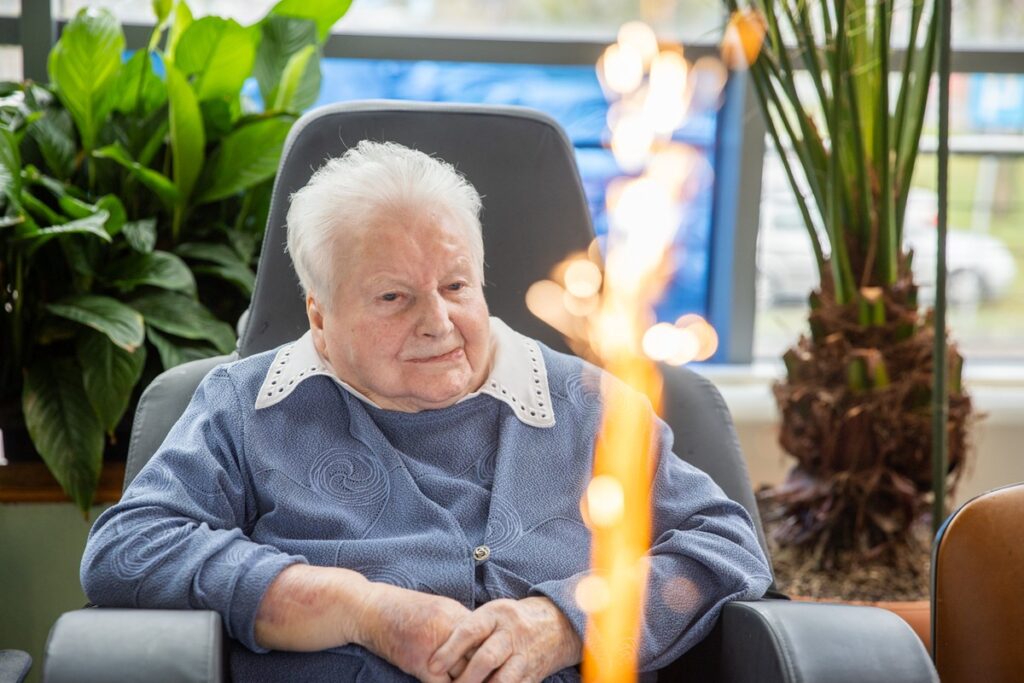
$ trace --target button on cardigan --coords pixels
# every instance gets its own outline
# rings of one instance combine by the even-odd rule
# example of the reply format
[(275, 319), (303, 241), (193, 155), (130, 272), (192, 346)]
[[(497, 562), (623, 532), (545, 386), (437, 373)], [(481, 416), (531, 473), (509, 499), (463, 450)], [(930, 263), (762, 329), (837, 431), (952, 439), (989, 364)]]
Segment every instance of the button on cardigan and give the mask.
[[(482, 391), (449, 408), (408, 415), (379, 411), (326, 372), (307, 372), (274, 401), (262, 401), (269, 382), (295, 369), (280, 360), (303, 341), (213, 369), (156, 454), (129, 487), (121, 501), (97, 518), (82, 563), (82, 582), (90, 601), (103, 606), (210, 609), (219, 611), (232, 638), (231, 671), (236, 680), (406, 681), (410, 677), (362, 648), (351, 645), (319, 653), (268, 653), (254, 642), (254, 621), (262, 596), (279, 572), (295, 562), (350, 568), (374, 580), (450, 597), (471, 608), (488, 599), (547, 595), (582, 635), (587, 620), (574, 601), (575, 584), (588, 573), (591, 543), (578, 506), (589, 479), (601, 412), (601, 372), (578, 358), (558, 353), (491, 320), (499, 359)], [(708, 476), (672, 455), (672, 432), (659, 419), (648, 596), (638, 649), (642, 671), (665, 667), (708, 633), (726, 600), (759, 598), (770, 583), (770, 573), (746, 511), (724, 495)], [(482, 491), (471, 500), (457, 501), (451, 497), (459, 489)], [(576, 669), (566, 669), (549, 680), (578, 681)], [(450, 463), (437, 462), (446, 438), (452, 450)], [(528, 370), (503, 376), (501, 366)], [(630, 391), (619, 382), (610, 381), (617, 391)]]

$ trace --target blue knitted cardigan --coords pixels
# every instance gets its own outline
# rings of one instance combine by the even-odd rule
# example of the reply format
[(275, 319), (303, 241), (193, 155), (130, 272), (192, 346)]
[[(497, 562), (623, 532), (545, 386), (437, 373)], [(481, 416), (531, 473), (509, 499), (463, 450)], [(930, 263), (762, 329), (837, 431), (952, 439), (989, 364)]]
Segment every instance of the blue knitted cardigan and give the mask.
[[(375, 580), (450, 597), (471, 608), (489, 599), (547, 595), (583, 635), (587, 619), (574, 600), (575, 586), (588, 572), (591, 543), (578, 506), (589, 478), (601, 414), (600, 371), (575, 357), (558, 353), (540, 344), (556, 424), (546, 429), (524, 423), (510, 406), (486, 394), (438, 411), (396, 415), (367, 406), (327, 376), (308, 377), (277, 405), (255, 410), (255, 398), (276, 356), (273, 350), (211, 370), (157, 453), (128, 488), (122, 500), (99, 516), (90, 534), (80, 573), (88, 598), (97, 605), (217, 610), (232, 638), (231, 671), (235, 680), (404, 681), (411, 678), (362, 648), (351, 645), (319, 653), (266, 652), (254, 640), (254, 619), (265, 591), (280, 571), (294, 563), (347, 567)], [(639, 651), (642, 671), (653, 671), (670, 663), (709, 633), (725, 601), (760, 598), (772, 579), (746, 510), (727, 498), (708, 476), (672, 455), (672, 432), (659, 419), (648, 593)], [(422, 470), (440, 465), (457, 489), (478, 491), (468, 503), (427, 484)], [(445, 452), (440, 446), (417, 448), (416, 444), (450, 444), (453, 464), (434, 462)], [(568, 668), (548, 680), (578, 681), (578, 671)], [(473, 559), (480, 543), (490, 551), (485, 560)], [(387, 439), (385, 431), (410, 437)]]

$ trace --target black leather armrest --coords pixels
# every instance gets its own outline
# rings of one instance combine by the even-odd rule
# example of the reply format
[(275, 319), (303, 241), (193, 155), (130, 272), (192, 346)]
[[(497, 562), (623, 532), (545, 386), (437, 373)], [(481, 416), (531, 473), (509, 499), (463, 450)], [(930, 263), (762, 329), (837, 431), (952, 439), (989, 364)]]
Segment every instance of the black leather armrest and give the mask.
[(120, 609), (93, 608), (64, 613), (51, 629), (45, 650), (43, 679), (48, 683), (126, 683), (130, 681), (220, 683), (224, 677), (223, 638), (220, 615), (211, 611)]
[(834, 604), (794, 602), (779, 600), (727, 603), (713, 632), (701, 643), (659, 675), (659, 680), (703, 680), (736, 683), (814, 682), (843, 683), (882, 681), (889, 683), (937, 683), (939, 679), (927, 652), (917, 635), (902, 619), (889, 611), (877, 608)]

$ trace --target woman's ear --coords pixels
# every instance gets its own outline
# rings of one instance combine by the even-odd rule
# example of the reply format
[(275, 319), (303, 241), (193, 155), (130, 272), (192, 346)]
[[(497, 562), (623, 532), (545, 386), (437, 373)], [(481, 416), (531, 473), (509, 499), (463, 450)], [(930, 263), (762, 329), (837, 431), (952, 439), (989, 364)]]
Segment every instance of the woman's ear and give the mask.
[(311, 329), (322, 331), (324, 322), (322, 313), (319, 302), (316, 300), (315, 293), (311, 291), (306, 295), (306, 309)]
[(328, 361), (326, 345), (324, 337), (324, 317), (321, 305), (317, 300), (314, 292), (308, 292), (306, 298), (306, 309), (315, 348), (324, 360)]

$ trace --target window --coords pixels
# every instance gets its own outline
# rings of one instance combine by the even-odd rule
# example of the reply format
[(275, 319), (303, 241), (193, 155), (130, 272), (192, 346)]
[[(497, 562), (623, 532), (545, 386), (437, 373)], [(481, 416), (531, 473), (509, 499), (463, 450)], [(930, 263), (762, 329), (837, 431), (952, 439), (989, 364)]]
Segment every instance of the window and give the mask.
[[(610, 151), (603, 147), (608, 106), (591, 65), (535, 65), (327, 58), (322, 64), (323, 82), (318, 105), (355, 99), (380, 98), (444, 102), (465, 102), (528, 106), (548, 113), (566, 130), (574, 149), (598, 237), (606, 233), (605, 190), (610, 180), (622, 174)], [(659, 319), (673, 323), (683, 313), (707, 314), (712, 199), (710, 191), (696, 192), (685, 210), (676, 245), (676, 260), (681, 266), (658, 308)], [(715, 118), (712, 113), (693, 117), (675, 136), (694, 147), (702, 156), (706, 170), (705, 187), (710, 187), (710, 159), (715, 138)], [(250, 96), (259, 96), (252, 87)]]
[(0, 81), (20, 81), (23, 77), (23, 66), (22, 51), (20, 46), (2, 45), (0, 48)]
[[(632, 0), (477, 0), (356, 0), (336, 29), (346, 32), (391, 34), (499, 36), (573, 40), (604, 40), (613, 35), (621, 24), (642, 16), (660, 33), (678, 40), (715, 42), (725, 21), (722, 0), (683, 0), (679, 2)], [(153, 18), (149, 0), (57, 0), (57, 17), (68, 18), (84, 6), (102, 6), (110, 8), (125, 22), (151, 22)], [(274, 4), (274, 0), (189, 0), (189, 5), (196, 16), (213, 13), (234, 18), (244, 23), (258, 19)]]
[[(948, 253), (948, 324), (964, 355), (971, 360), (1024, 360), (1024, 224), (1024, 76), (1017, 74), (954, 74), (951, 83), (951, 140)], [(758, 249), (758, 311), (755, 336), (755, 357), (777, 357), (806, 330), (806, 296), (818, 281), (809, 241), (775, 153), (766, 153)], [(934, 299), (935, 265), (935, 226), (937, 221), (936, 166), (937, 92), (934, 87), (904, 226), (905, 245), (915, 251), (914, 270), (925, 304)]]
[[(619, 171), (600, 143), (605, 105), (588, 62), (625, 19), (644, 18), (664, 37), (684, 41), (690, 54), (713, 51), (726, 17), (720, 0), (356, 0), (325, 49), (325, 101), (372, 96), (516, 103), (544, 109), (566, 127), (573, 141), (598, 232), (603, 229), (603, 186)], [(963, 263), (962, 257), (982, 252), (1003, 263), (1008, 252), (1013, 266), (976, 268), (966, 265), (951, 277), (951, 295), (957, 302), (950, 314), (951, 329), (969, 358), (1024, 359), (1024, 292), (1024, 77), (1024, 3), (1019, 0), (977, 0), (953, 4), (955, 60), (965, 71), (954, 80), (950, 266)], [(688, 262), (665, 302), (660, 315), (667, 320), (673, 310), (718, 311), (735, 335), (726, 360), (744, 362), (750, 356), (773, 359), (805, 329), (804, 298), (817, 277), (777, 159), (756, 135), (743, 137), (742, 170), (763, 166), (763, 198), (752, 207), (745, 206), (747, 172), (721, 183), (717, 200), (707, 191), (692, 204), (681, 248)], [(914, 216), (918, 244), (925, 244), (934, 216), (934, 142), (924, 141), (915, 181)], [(152, 24), (151, 0), (52, 0), (56, 19), (65, 20), (83, 6), (106, 6), (129, 23)], [(263, 15), (277, 0), (188, 0), (195, 15), (218, 13), (248, 23)], [(687, 133), (708, 160), (715, 157), (717, 121), (723, 121), (721, 151), (731, 131), (746, 128), (742, 118), (710, 117)], [(21, 51), (0, 47), (0, 76), (16, 79), (21, 73)], [(758, 274), (752, 273), (753, 226), (760, 221), (762, 237), (758, 240)], [(0, 15), (17, 14), (23, 2), (0, 0)], [(728, 235), (712, 234), (712, 220), (727, 224)], [(924, 247), (918, 246), (922, 279), (927, 279)], [(399, 59), (465, 59), (461, 62), (395, 61)], [(732, 250), (737, 260), (721, 265), (722, 253)], [(525, 62), (563, 62), (581, 64), (526, 66)], [(736, 235), (732, 235), (732, 208), (738, 215)], [(751, 299), (757, 278), (756, 316)], [(382, 60), (334, 59), (372, 56)], [(498, 65), (475, 61), (524, 62)]]
[[(23, 53), (20, 45), (0, 45), (0, 81), (18, 81), (22, 79), (24, 74), (23, 59)], [(14, 24), (21, 13), (21, 0), (0, 0), (0, 20)]]
[(1014, 48), (1024, 47), (1024, 4), (1016, 0), (973, 0), (969, 2), (953, 3), (952, 11), (953, 41), (954, 48), (982, 48), (991, 49), (995, 47)]

